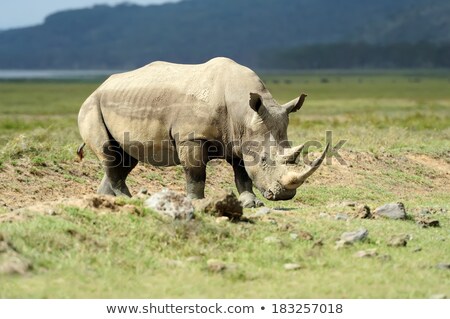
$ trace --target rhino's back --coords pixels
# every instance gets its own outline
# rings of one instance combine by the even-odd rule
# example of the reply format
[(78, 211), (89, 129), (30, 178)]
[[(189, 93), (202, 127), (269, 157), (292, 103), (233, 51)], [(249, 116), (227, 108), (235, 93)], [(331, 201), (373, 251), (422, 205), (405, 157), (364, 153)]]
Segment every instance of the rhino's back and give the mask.
[(188, 139), (188, 135), (194, 132), (197, 138), (220, 140), (224, 129), (226, 112), (225, 89), (230, 82), (226, 75), (238, 73), (241, 66), (227, 58), (216, 58), (203, 64), (195, 65), (185, 65), (162, 62), (155, 62), (133, 71), (113, 75), (100, 86), (95, 93), (98, 99), (105, 124), (113, 137), (127, 150), (129, 141), (138, 141), (144, 143), (150, 141), (154, 144), (155, 152), (164, 151), (174, 152), (173, 143), (169, 143), (175, 136), (181, 140)]

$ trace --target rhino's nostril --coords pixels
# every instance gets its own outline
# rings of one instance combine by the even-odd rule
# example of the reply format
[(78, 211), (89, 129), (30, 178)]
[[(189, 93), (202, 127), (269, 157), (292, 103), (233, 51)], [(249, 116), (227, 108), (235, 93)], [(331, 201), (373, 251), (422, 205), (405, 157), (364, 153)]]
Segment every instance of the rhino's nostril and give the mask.
[(274, 198), (274, 195), (272, 191), (269, 190), (264, 193), (264, 197), (269, 200), (270, 200)]

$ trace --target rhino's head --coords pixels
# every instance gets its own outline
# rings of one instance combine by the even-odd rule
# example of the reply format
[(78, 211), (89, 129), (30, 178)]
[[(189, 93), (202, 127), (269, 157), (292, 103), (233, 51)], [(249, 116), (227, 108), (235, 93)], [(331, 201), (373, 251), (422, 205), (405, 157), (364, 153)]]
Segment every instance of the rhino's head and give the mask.
[(297, 188), (302, 185), (307, 178), (315, 172), (322, 162), (328, 149), (328, 144), (322, 155), (310, 164), (297, 165), (297, 159), (304, 149), (304, 145), (291, 147), (287, 141), (287, 130), (289, 119), (289, 113), (294, 112), (300, 109), (306, 97), (305, 93), (284, 105), (279, 105), (273, 98), (263, 99), (259, 94), (251, 93), (249, 103), (253, 112), (247, 124), (242, 151), (246, 170), (253, 183), (267, 200), (288, 200), (295, 196)]

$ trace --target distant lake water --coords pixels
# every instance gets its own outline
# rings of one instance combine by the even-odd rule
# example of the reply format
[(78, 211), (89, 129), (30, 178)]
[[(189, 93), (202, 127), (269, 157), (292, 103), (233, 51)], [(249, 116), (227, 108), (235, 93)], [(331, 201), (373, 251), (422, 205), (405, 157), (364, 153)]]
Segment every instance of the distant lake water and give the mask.
[(0, 70), (0, 80), (93, 80), (105, 78), (114, 73), (123, 72), (118, 70)]

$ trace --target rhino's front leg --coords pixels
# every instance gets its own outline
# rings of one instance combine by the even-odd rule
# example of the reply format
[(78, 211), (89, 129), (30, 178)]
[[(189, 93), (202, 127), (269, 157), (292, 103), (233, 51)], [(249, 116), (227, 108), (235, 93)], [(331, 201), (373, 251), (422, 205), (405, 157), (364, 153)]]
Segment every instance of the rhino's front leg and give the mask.
[(234, 170), (235, 182), (238, 191), (240, 195), (238, 200), (241, 202), (242, 206), (247, 208), (265, 206), (262, 202), (256, 198), (256, 196), (253, 191), (253, 184), (244, 167), (243, 161), (239, 161), (237, 162), (232, 162), (233, 170)]
[(206, 154), (204, 151), (204, 141), (184, 141), (186, 142), (181, 142), (178, 148), (178, 153), (180, 160), (185, 172), (186, 180), (186, 195), (192, 199), (200, 199), (204, 198), (204, 193), (206, 177)]

